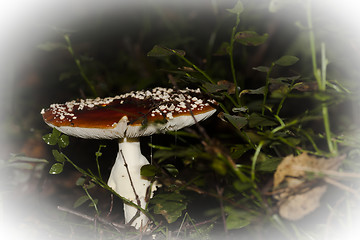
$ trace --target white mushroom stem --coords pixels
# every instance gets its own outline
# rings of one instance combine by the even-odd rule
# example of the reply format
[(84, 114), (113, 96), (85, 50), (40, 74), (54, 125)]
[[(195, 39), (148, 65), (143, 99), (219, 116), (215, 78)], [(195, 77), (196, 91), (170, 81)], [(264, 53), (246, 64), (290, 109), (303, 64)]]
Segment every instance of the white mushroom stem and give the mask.
[[(140, 202), (140, 207), (145, 209), (146, 205), (145, 199), (147, 190), (151, 183), (151, 182), (141, 176), (140, 171), (141, 167), (149, 163), (147, 159), (141, 154), (140, 143), (137, 138), (124, 138), (119, 141), (119, 151), (108, 181), (108, 185), (121, 196), (138, 205), (136, 194)], [(124, 207), (125, 223), (129, 223), (139, 210), (137, 208), (124, 203)], [(149, 220), (147, 216), (141, 212), (140, 213), (139, 217), (135, 218), (131, 225), (138, 229), (147, 224)]]

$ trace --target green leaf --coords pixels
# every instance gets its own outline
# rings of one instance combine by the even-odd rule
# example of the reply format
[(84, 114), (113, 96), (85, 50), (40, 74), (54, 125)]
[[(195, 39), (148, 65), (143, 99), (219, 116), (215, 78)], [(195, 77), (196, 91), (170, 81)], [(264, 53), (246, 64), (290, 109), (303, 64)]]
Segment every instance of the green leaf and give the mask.
[(142, 166), (140, 172), (141, 176), (150, 177), (151, 177), (155, 176), (158, 171), (158, 169), (153, 165), (150, 164)]
[(221, 85), (209, 83), (204, 83), (203, 86), (209, 93), (213, 93), (226, 90), (228, 89), (228, 86), (226, 85)]
[(240, 130), (240, 129), (246, 125), (248, 121), (247, 121), (246, 117), (243, 117), (232, 115), (225, 113), (223, 114), (226, 119), (236, 128)]
[(277, 123), (264, 117), (263, 117), (256, 113), (252, 113), (249, 118), (248, 120), (249, 122), (249, 126), (250, 128), (259, 127), (273, 126), (277, 125)]
[(316, 82), (299, 82), (295, 84), (294, 83), (293, 89), (295, 89), (301, 92), (307, 92), (316, 91), (318, 88), (318, 86)]
[(37, 49), (38, 48), (45, 51), (52, 51), (60, 49), (67, 49), (67, 46), (65, 44), (58, 42), (52, 42), (49, 41), (45, 42), (41, 44), (37, 45)]
[(42, 138), (46, 144), (51, 145), (56, 145), (57, 143), (57, 139), (52, 138), (52, 134), (50, 133), (47, 134), (42, 136)]
[(98, 204), (98, 199), (93, 199), (93, 200), (89, 205), (89, 207), (93, 207)]
[(173, 164), (166, 164), (162, 167), (164, 168), (174, 177), (176, 177), (177, 176), (179, 172)]
[(155, 45), (151, 51), (147, 53), (147, 56), (152, 57), (165, 57), (173, 55), (178, 55), (185, 56), (185, 51), (181, 50), (172, 49), (157, 45)]
[(78, 186), (82, 186), (85, 182), (86, 178), (83, 176), (82, 176), (78, 178), (76, 182), (77, 187)]
[(234, 188), (239, 192), (243, 192), (248, 189), (254, 186), (252, 185), (254, 184), (247, 182), (243, 182), (239, 180), (236, 180), (233, 184)]
[(252, 69), (260, 72), (264, 72), (267, 73), (268, 72), (270, 68), (265, 66), (259, 66), (257, 67), (253, 67)]
[(279, 158), (274, 157), (270, 158), (266, 158), (265, 160), (261, 160), (257, 162), (256, 170), (259, 171), (270, 172), (274, 172), (282, 160), (282, 158)]
[(242, 2), (239, 0), (236, 4), (232, 9), (227, 9), (227, 11), (230, 11), (228, 12), (236, 14), (240, 15), (243, 11), (244, 10)]
[(285, 85), (276, 84), (272, 84), (270, 88), (269, 89), (271, 93), (271, 97), (274, 98), (282, 98), (288, 94), (291, 89), (289, 86)]
[(252, 214), (248, 212), (243, 210), (239, 210), (228, 207), (229, 208), (225, 208), (225, 210), (228, 215), (228, 216), (226, 219), (226, 226), (228, 230), (235, 229), (239, 229), (245, 227), (250, 224), (252, 219), (253, 219), (253, 215)]
[(248, 144), (238, 144), (231, 148), (231, 156), (233, 159), (237, 159), (239, 158), (245, 153), (249, 150), (253, 148)]
[(216, 56), (221, 56), (229, 54), (230, 44), (229, 42), (222, 42), (222, 43), (219, 48), (214, 54)]
[(75, 203), (73, 205), (74, 208), (77, 208), (89, 200), (90, 200), (89, 196), (85, 195), (80, 197), (75, 201)]
[(11, 163), (19, 161), (23, 162), (38, 163), (48, 163), (48, 161), (44, 159), (36, 158), (29, 157), (17, 154), (11, 154), (11, 158), (9, 159), (9, 163)]
[(232, 112), (236, 113), (239, 112), (248, 112), (248, 110), (249, 110), (247, 106), (244, 106), (240, 107), (237, 108), (237, 107), (232, 108)]
[(56, 145), (58, 143), (60, 135), (61, 135), (61, 132), (59, 131), (55, 128), (54, 127), (52, 133), (47, 134), (42, 137), (46, 144), (51, 145)]
[(235, 37), (235, 41), (243, 45), (248, 46), (257, 46), (262, 44), (267, 40), (268, 36), (268, 34), (266, 33), (262, 35), (260, 35), (257, 33), (253, 31), (244, 31), (236, 33)]
[(51, 151), (53, 152), (52, 153), (56, 161), (59, 162), (64, 163), (66, 160), (65, 155), (57, 150), (55, 149)]
[(172, 192), (174, 193), (168, 193), (160, 194), (156, 195), (150, 200), (153, 205), (154, 203), (154, 213), (156, 214), (160, 214), (164, 216), (168, 223), (172, 223), (176, 221), (182, 214), (182, 211), (186, 209), (187, 204), (184, 202), (185, 196), (179, 193), (178, 193)]
[(96, 186), (94, 182), (90, 181), (88, 185), (84, 185), (84, 188), (89, 189), (94, 188)]
[(50, 174), (60, 174), (63, 170), (63, 164), (61, 163), (57, 163), (53, 164), (49, 171)]
[(334, 98), (333, 97), (333, 96), (329, 94), (327, 94), (323, 92), (319, 92), (314, 94), (314, 98), (320, 101), (327, 101)]
[(290, 66), (296, 63), (296, 62), (300, 59), (294, 56), (286, 55), (284, 56), (283, 56), (277, 60), (276, 59), (275, 64), (279, 65), (280, 66)]
[(211, 166), (215, 171), (217, 173), (224, 176), (227, 172), (227, 170), (226, 166), (224, 162), (217, 159), (214, 159), (211, 165)]
[(60, 148), (64, 148), (68, 146), (69, 144), (69, 138), (68, 136), (63, 134), (63, 136), (62, 134), (58, 140), (58, 144)]
[(95, 152), (96, 159), (97, 158), (98, 158), (102, 156), (101, 148), (105, 148), (107, 146), (105, 145), (99, 145), (99, 148), (97, 152)]
[(244, 94), (259, 94), (263, 95), (265, 92), (265, 88), (266, 90), (265, 86), (263, 86), (257, 89), (246, 89), (240, 92), (240, 96), (242, 96)]
[(301, 76), (299, 75), (294, 75), (296, 76), (285, 77), (271, 78), (269, 79), (270, 83), (290, 83), (299, 79), (300, 79)]

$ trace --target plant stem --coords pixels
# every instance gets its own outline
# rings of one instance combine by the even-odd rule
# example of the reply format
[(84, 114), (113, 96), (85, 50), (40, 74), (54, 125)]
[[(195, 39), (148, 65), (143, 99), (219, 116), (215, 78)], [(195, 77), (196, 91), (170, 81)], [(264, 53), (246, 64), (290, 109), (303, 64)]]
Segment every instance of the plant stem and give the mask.
[(232, 33), (230, 41), (229, 54), (231, 70), (233, 80), (235, 88), (235, 96), (237, 101), (239, 105), (241, 105), (239, 93), (238, 85), (236, 77), (234, 62), (233, 52), (234, 48), (235, 37), (236, 29), (237, 29), (240, 22), (240, 14), (237, 14), (236, 21), (236, 23), (232, 30)]
[[(323, 115), (326, 138), (328, 146), (330, 153), (335, 154), (336, 152), (336, 143), (331, 140), (330, 120), (329, 119), (328, 108), (326, 103), (322, 103), (322, 111)], [(326, 58), (325, 49), (325, 44), (321, 42), (321, 64), (322, 62), (321, 70), (321, 74), (322, 78), (321, 85), (319, 87), (321, 91), (325, 91), (326, 89), (326, 73), (328, 61)]]
[(106, 145), (100, 145), (98, 151), (97, 153), (96, 151), (96, 161), (98, 173), (99, 178), (102, 180), (102, 176), (101, 174), (99, 162), (98, 158), (102, 155), (101, 150), (101, 148), (106, 147)]
[(223, 225), (225, 235), (229, 234), (228, 233), (228, 230), (226, 222), (226, 218), (224, 208), (223, 200), (223, 196), (224, 188), (221, 188), (217, 185), (216, 187), (217, 193), (219, 197), (218, 196), (219, 201), (221, 214)]
[[(313, 68), (313, 73), (318, 85), (319, 92), (326, 92), (326, 70), (328, 62), (326, 58), (325, 49), (325, 44), (321, 42), (321, 70), (317, 68), (316, 59), (316, 55), (315, 40), (313, 27), (312, 23), (311, 6), (311, 0), (308, 0), (307, 11), (307, 17), (309, 32), (309, 37)], [(337, 150), (336, 143), (331, 140), (331, 136), (330, 123), (327, 104), (324, 101), (321, 105), (324, 124), (326, 139), (329, 151), (332, 154), (336, 154)]]
[(315, 78), (317, 82), (319, 87), (321, 86), (321, 81), (320, 72), (318, 71), (316, 59), (316, 54), (315, 39), (312, 21), (311, 1), (312, 0), (308, 0), (307, 9), (307, 19), (309, 31), (309, 37), (311, 54), (312, 58), (313, 72)]
[(202, 70), (189, 60), (185, 57), (182, 55), (178, 53), (174, 50), (170, 50), (174, 53), (189, 65), (191, 66), (200, 73), (210, 82), (214, 84), (215, 84), (215, 81), (211, 79), (211, 77)]
[(83, 188), (90, 200), (94, 206), (95, 209), (98, 216), (100, 215), (100, 214), (98, 210), (97, 205), (95, 201), (89, 193), (86, 187), (83, 186)]
[(288, 90), (284, 96), (281, 100), (278, 106), (275, 116), (278, 116), (282, 108), (285, 101), (289, 94), (293, 89), (295, 81), (294, 79), (293, 79), (290, 86)]
[(272, 70), (275, 65), (275, 64), (273, 61), (272, 63), (268, 71), (267, 71), (265, 87), (264, 92), (263, 102), (262, 109), (262, 115), (264, 115), (265, 111), (265, 105), (267, 97), (269, 91), (268, 87), (269, 89), (270, 79), (270, 74)]
[(65, 33), (64, 38), (67, 44), (67, 48), (70, 53), (74, 59), (77, 66), (82, 77), (85, 81), (87, 85), (88, 85), (92, 93), (96, 98), (98, 95), (95, 89), (95, 88), (86, 75), (82, 66), (81, 63), (80, 59), (78, 59), (75, 55), (74, 50), (73, 50), (69, 35)]
[(255, 179), (255, 170), (257, 159), (260, 153), (261, 149), (265, 142), (264, 141), (260, 141), (259, 145), (257, 147), (252, 159), (251, 177), (251, 180), (254, 181)]

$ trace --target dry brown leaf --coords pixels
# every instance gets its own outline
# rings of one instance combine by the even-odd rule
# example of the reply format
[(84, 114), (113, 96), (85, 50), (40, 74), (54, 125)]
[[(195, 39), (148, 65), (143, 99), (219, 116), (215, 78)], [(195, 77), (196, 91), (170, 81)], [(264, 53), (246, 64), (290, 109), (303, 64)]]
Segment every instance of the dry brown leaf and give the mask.
[(274, 198), (278, 199), (279, 214), (284, 218), (290, 220), (299, 220), (319, 207), (321, 196), (326, 192), (327, 186), (323, 184), (319, 185), (319, 179), (315, 177), (312, 181), (309, 177), (309, 173), (314, 173), (318, 174), (325, 170), (337, 170), (343, 159), (343, 157), (329, 158), (318, 158), (314, 156), (310, 156), (306, 153), (302, 153), (301, 155), (297, 156), (290, 155), (284, 158), (278, 166), (274, 176)]
[(327, 189), (327, 185), (324, 185), (310, 189), (305, 192), (301, 194), (297, 194), (289, 196), (286, 200), (281, 203), (279, 207), (279, 212), (280, 216), (286, 219), (294, 221), (301, 219), (308, 214), (312, 212), (319, 207), (321, 196), (325, 193)]

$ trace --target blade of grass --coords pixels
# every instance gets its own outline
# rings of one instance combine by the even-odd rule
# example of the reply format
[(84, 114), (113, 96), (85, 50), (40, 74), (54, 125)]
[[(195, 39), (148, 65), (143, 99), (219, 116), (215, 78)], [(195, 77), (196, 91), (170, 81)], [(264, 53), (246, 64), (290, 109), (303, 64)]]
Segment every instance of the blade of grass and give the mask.
[[(308, 0), (307, 5), (307, 19), (309, 31), (309, 37), (313, 69), (313, 73), (318, 85), (319, 90), (322, 92), (326, 91), (326, 70), (328, 62), (326, 58), (325, 49), (325, 45), (323, 42), (321, 45), (321, 69), (317, 69), (316, 56), (316, 51), (314, 31), (312, 21), (311, 0)], [(329, 151), (331, 154), (336, 155), (337, 151), (337, 147), (335, 142), (331, 138), (330, 122), (329, 117), (327, 103), (321, 103), (325, 131), (326, 139)]]
[(64, 38), (67, 44), (67, 48), (69, 52), (72, 56), (73, 57), (77, 67), (82, 77), (83, 78), (90, 89), (92, 93), (96, 98), (98, 95), (95, 89), (95, 88), (86, 75), (82, 66), (80, 59), (76, 57), (73, 49), (72, 46), (70, 38), (68, 34), (66, 34), (65, 33)]
[(215, 84), (215, 81), (207, 74), (197, 66), (189, 60), (184, 56), (180, 54), (176, 51), (172, 49), (170, 49), (173, 53), (184, 61), (189, 65), (199, 72), (200, 73), (211, 83)]
[(273, 61), (272, 63), (268, 71), (267, 71), (265, 87), (263, 99), (262, 110), (262, 115), (264, 115), (265, 111), (265, 105), (269, 89), (270, 79), (270, 74), (272, 70), (275, 65), (275, 64)]
[(265, 142), (264, 141), (260, 141), (252, 158), (252, 162), (251, 175), (251, 179), (254, 183), (255, 179), (255, 173), (256, 163), (262, 147), (263, 146)]
[(241, 105), (239, 92), (235, 69), (234, 62), (234, 58), (233, 54), (234, 48), (235, 39), (236, 29), (237, 29), (240, 22), (240, 13), (237, 13), (236, 16), (236, 21), (235, 25), (232, 30), (231, 38), (230, 39), (229, 54), (231, 71), (233, 80), (235, 87), (235, 95), (237, 102), (239, 106)]

